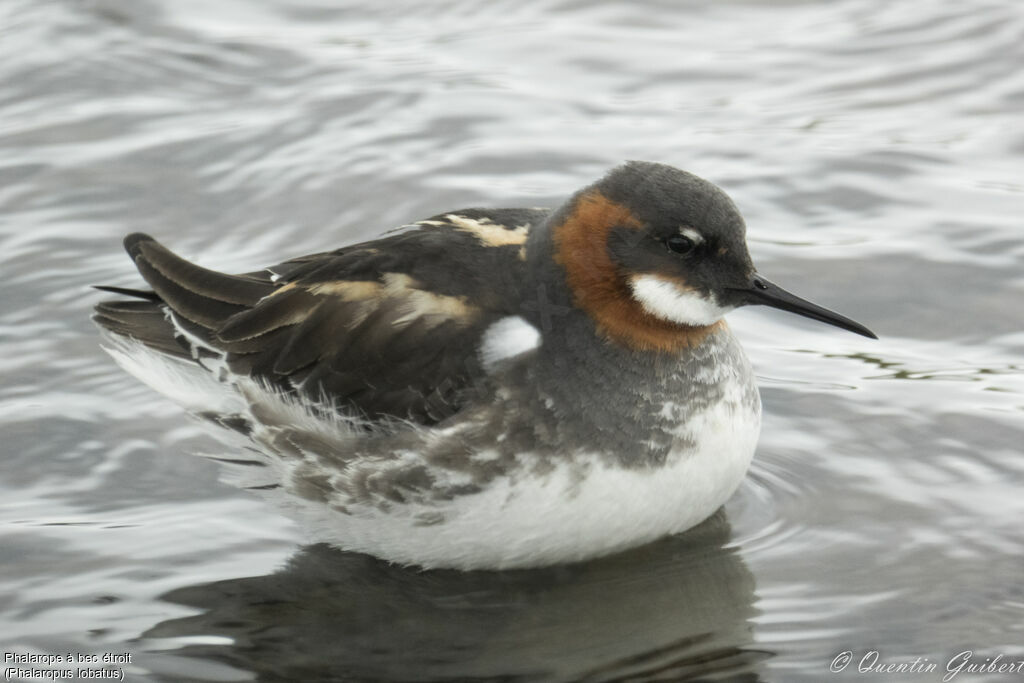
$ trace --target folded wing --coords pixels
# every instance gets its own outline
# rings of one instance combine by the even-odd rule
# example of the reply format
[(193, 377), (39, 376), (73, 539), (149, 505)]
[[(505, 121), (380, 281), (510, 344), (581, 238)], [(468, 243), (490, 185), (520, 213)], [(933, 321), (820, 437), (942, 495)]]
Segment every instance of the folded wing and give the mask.
[(485, 330), (500, 318), (519, 314), (517, 290), (523, 280), (522, 249), (530, 226), (547, 214), (542, 210), (468, 210), (436, 217), (395, 235), (331, 252), (298, 258), (256, 273), (233, 275), (208, 270), (179, 257), (151, 237), (137, 233), (126, 237), (124, 246), (153, 292), (103, 288), (132, 298), (99, 303), (94, 319), (113, 333), (137, 339), (160, 353), (196, 360), (227, 381), (232, 374), (252, 376), (281, 391), (325, 403), (371, 420), (390, 417), (431, 425), (457, 412), (484, 375), (478, 347)]

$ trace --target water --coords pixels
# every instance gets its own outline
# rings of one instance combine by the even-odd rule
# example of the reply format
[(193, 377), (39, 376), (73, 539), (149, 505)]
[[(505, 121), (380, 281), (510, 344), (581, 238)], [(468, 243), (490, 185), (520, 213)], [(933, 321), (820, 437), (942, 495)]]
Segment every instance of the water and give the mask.
[[(0, 5), (0, 482), (0, 640), (6, 653), (130, 653), (124, 672), (131, 681), (522, 680), (940, 680), (954, 655), (1023, 660), (1024, 334), (1022, 330), (1024, 11), (1015, 1), (662, 2), (349, 3), (317, 1), (5, 0)], [(202, 428), (120, 371), (101, 353), (88, 311), (100, 297), (88, 284), (139, 284), (118, 242), (127, 231), (144, 230), (207, 266), (240, 271), (349, 242), (446, 209), (474, 205), (551, 205), (627, 157), (665, 161), (713, 180), (728, 190), (748, 218), (752, 254), (765, 276), (873, 327), (878, 343), (765, 309), (730, 316), (756, 367), (765, 404), (765, 427), (752, 472), (721, 515), (689, 534), (594, 563), (529, 572), (492, 573), (416, 572), (304, 542), (302, 532), (265, 503), (218, 482), (216, 465), (190, 455), (218, 448)], [(921, 661), (932, 673), (857, 673), (856, 666), (873, 650), (880, 665)], [(1022, 674), (962, 672), (955, 680), (1019, 681)], [(843, 651), (853, 659), (841, 676), (828, 670)]]

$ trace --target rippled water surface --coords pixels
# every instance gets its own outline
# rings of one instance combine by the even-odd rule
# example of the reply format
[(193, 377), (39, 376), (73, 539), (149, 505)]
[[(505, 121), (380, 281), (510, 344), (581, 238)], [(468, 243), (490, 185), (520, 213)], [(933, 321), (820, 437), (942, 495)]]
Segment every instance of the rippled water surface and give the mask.
[[(939, 680), (954, 654), (1024, 661), (1024, 319), (1021, 302), (1024, 288), (1024, 7), (1013, 0), (986, 2), (839, 0), (835, 2), (395, 2), (128, 0), (3, 0), (0, 13), (0, 635), (5, 653), (131, 653), (123, 671), (133, 681), (524, 680)], [(208, 266), (240, 271), (373, 236), (384, 229), (453, 208), (474, 205), (552, 205), (623, 159), (655, 159), (691, 170), (725, 187), (746, 215), (753, 258), (767, 277), (868, 324), (882, 337), (877, 343), (776, 312), (744, 309), (730, 317), (757, 370), (765, 405), (764, 432), (751, 474), (723, 512), (691, 533), (601, 561), (537, 571), (496, 573), (417, 572), (305, 542), (301, 530), (261, 500), (218, 482), (216, 465), (194, 455), (218, 448), (203, 428), (122, 372), (100, 351), (89, 308), (102, 297), (87, 285), (140, 283), (118, 242), (126, 232), (144, 230)], [(883, 664), (930, 661), (938, 671), (913, 674), (856, 673), (862, 657), (875, 650)], [(957, 680), (1019, 681), (1024, 674), (965, 672)], [(828, 673), (833, 660), (847, 650), (853, 660), (839, 677)]]

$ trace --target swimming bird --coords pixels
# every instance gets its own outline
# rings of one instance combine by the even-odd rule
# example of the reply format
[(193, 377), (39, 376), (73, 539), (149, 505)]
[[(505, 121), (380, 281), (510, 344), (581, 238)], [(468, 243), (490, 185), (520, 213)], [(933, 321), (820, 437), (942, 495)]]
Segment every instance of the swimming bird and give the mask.
[(148, 235), (132, 233), (123, 244), (149, 289), (99, 288), (128, 297), (99, 303), (93, 317), (107, 332), (107, 349), (124, 368), (183, 405), (248, 442), (248, 487), (280, 496), (320, 540), (403, 564), (473, 570), (529, 567), (584, 560), (681, 532), (706, 519), (735, 492), (751, 462), (760, 430), (761, 406), (751, 366), (723, 317), (737, 307), (761, 303), (874, 338), (865, 326), (786, 292), (756, 272), (745, 244), (745, 223), (731, 199), (720, 188), (688, 172), (651, 162), (628, 162), (581, 190), (556, 209), (466, 209), (443, 213), (372, 240), (243, 274), (216, 273), (179, 257)]

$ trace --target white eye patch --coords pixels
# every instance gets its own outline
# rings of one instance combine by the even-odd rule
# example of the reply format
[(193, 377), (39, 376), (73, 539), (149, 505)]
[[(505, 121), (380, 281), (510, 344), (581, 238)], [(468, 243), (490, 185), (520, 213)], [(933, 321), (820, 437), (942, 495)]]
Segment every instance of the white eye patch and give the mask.
[(704, 236), (696, 230), (692, 228), (683, 226), (679, 230), (679, 234), (691, 240), (694, 244), (699, 245), (704, 242)]
[(633, 296), (648, 313), (665, 320), (691, 326), (704, 326), (714, 324), (733, 308), (720, 307), (714, 300), (691, 290), (686, 289), (674, 282), (654, 275), (645, 274), (633, 276), (630, 281)]

